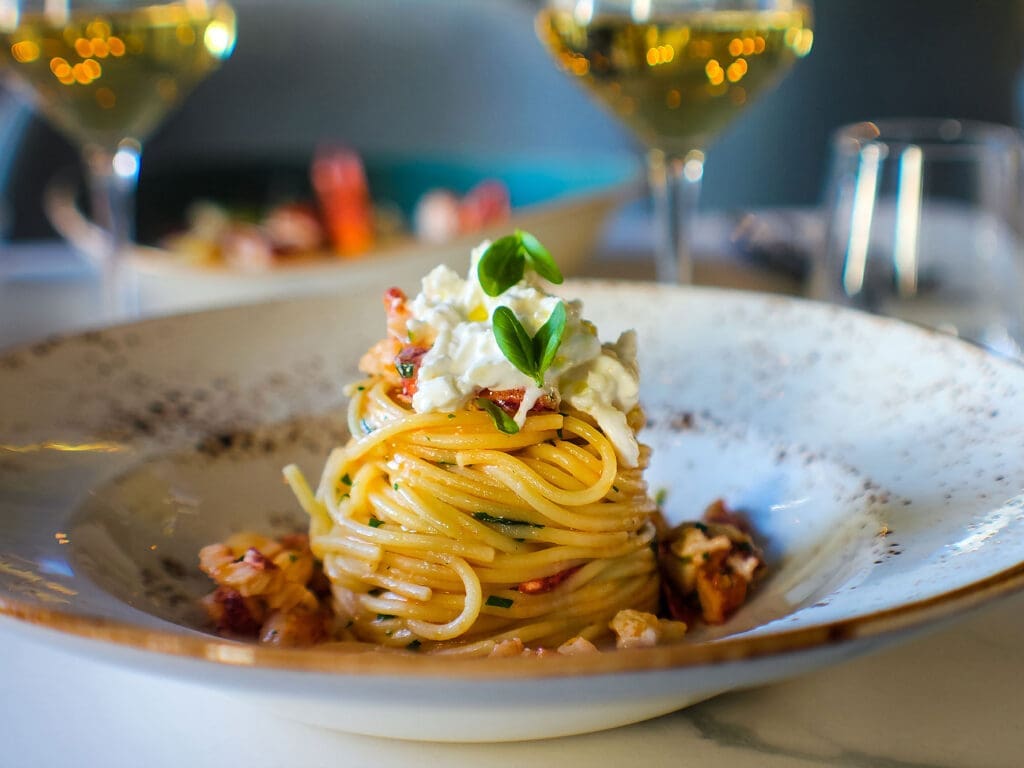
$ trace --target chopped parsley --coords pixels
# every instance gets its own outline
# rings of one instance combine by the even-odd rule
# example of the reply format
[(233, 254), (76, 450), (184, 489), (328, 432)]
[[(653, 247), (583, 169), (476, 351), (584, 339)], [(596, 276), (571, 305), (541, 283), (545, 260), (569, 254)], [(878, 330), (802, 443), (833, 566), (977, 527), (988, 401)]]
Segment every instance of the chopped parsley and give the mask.
[(377, 528), (383, 525), (383, 521), (382, 521), (374, 516), (371, 516), (368, 521), (368, 525), (373, 528)]
[(511, 599), (494, 595), (490, 595), (485, 602), (487, 606), (502, 608), (506, 609), (511, 607), (515, 602)]
[(415, 639), (407, 644), (406, 649), (411, 651), (415, 651), (419, 649), (422, 644), (419, 639)]
[(394, 365), (401, 379), (410, 379), (414, 377), (416, 372), (416, 367), (414, 363), (403, 362), (399, 362)]
[(350, 486), (352, 485), (352, 481), (348, 473), (345, 473), (341, 478), (341, 482), (345, 484)]
[(471, 515), (476, 519), (481, 522), (493, 524), (513, 526), (524, 526), (541, 529), (546, 526), (521, 520), (502, 517), (492, 515), (486, 512), (476, 512)]

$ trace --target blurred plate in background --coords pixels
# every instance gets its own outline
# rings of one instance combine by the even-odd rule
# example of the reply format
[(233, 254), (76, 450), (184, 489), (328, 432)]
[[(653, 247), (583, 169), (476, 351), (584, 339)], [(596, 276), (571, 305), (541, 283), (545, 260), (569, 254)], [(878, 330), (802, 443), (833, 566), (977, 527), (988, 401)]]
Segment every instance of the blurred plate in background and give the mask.
[[(517, 227), (532, 232), (555, 254), (566, 275), (578, 274), (594, 249), (610, 212), (639, 189), (640, 165), (632, 155), (615, 154), (584, 160), (552, 157), (508, 158), (370, 156), (363, 159), (373, 201), (393, 206), (410, 222), (416, 202), (430, 190), (446, 189), (460, 195), (486, 179), (499, 179), (508, 189), (512, 208), (509, 220), (441, 243), (424, 242), (409, 235), (388, 240), (357, 258), (343, 259), (331, 253), (278, 262), (263, 270), (241, 270), (222, 264), (197, 264), (161, 245), (166, 237), (185, 227), (187, 208), (198, 201), (209, 200), (230, 209), (265, 210), (277, 203), (311, 199), (308, 162), (245, 161), (191, 166), (186, 163), (148, 173), (138, 203), (138, 245), (130, 256), (130, 265), (139, 280), (141, 310), (148, 314), (176, 312), (314, 292), (334, 292), (344, 295), (395, 285), (413, 288), (417, 279), (439, 262), (462, 272), (466, 268), (470, 249), (483, 239), (497, 237)], [(47, 191), (46, 211), (56, 230), (78, 249), (93, 256), (103, 252), (102, 232), (79, 210), (75, 185), (57, 176)]]

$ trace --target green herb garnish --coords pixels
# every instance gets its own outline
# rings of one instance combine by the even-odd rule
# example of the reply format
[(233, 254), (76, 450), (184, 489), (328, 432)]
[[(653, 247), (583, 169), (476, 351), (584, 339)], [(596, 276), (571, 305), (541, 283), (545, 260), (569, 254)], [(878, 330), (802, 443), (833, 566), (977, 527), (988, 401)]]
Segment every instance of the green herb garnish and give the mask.
[(418, 650), (422, 644), (419, 639), (414, 639), (407, 644), (406, 647), (407, 650), (414, 651)]
[(476, 512), (471, 514), (476, 520), (486, 523), (502, 525), (514, 525), (531, 527), (540, 529), (545, 527), (541, 524), (538, 524), (516, 519), (512, 519), (498, 516), (494, 516), (485, 512)]
[(376, 617), (377, 621), (383, 621), (395, 619), (396, 617), (395, 615), (378, 613)]
[(348, 486), (352, 486), (352, 481), (348, 472), (341, 477), (341, 482)]
[(668, 490), (665, 488), (661, 488), (656, 491), (654, 498), (655, 503), (659, 508), (663, 507), (667, 499), (668, 495)]
[(562, 341), (567, 317), (564, 302), (557, 302), (548, 319), (532, 339), (512, 310), (504, 306), (498, 306), (492, 317), (492, 325), (497, 343), (504, 356), (520, 371), (533, 379), (539, 388), (544, 386), (544, 374), (551, 365)]
[(394, 365), (401, 379), (409, 379), (415, 377), (416, 367), (414, 363), (404, 362), (399, 362)]
[(485, 604), (492, 607), (509, 608), (513, 605), (514, 601), (511, 599), (493, 595), (490, 595), (487, 599)]
[(483, 254), (478, 264), (478, 279), (486, 294), (493, 297), (500, 295), (522, 279), (527, 264), (538, 274), (545, 279), (556, 284), (562, 283), (563, 277), (551, 254), (532, 234), (517, 229), (514, 233), (495, 240)]
[(485, 398), (476, 398), (476, 404), (490, 415), (494, 421), (496, 428), (500, 431), (506, 434), (515, 434), (519, 431), (519, 427), (512, 417), (507, 414), (502, 408), (492, 401)]
[(383, 521), (375, 517), (371, 516), (368, 521), (368, 525), (373, 528), (377, 528), (383, 525)]

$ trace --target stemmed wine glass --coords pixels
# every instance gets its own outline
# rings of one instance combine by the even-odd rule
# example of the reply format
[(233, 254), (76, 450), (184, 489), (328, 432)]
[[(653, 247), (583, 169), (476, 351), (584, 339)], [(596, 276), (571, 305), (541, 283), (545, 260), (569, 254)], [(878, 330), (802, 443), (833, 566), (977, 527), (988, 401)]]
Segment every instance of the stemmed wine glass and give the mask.
[(549, 0), (537, 19), (537, 32), (561, 68), (582, 83), (638, 136), (648, 149), (648, 172), (661, 236), (655, 262), (657, 278), (663, 282), (691, 282), (693, 269), (687, 239), (703, 173), (704, 151), (717, 134), (751, 102), (780, 79), (796, 59), (809, 53), (813, 39), (809, 6), (793, 0)]
[(99, 264), (103, 279), (106, 319), (128, 318), (138, 312), (136, 288), (132, 285), (122, 262), (133, 237), (134, 202), (143, 141), (191, 89), (233, 52), (236, 32), (235, 15), (230, 5), (220, 0), (176, 0), (170, 3), (142, 0), (0, 0), (0, 62), (15, 87), (31, 96), (41, 113), (79, 148), (89, 183), (93, 216), (108, 234)]

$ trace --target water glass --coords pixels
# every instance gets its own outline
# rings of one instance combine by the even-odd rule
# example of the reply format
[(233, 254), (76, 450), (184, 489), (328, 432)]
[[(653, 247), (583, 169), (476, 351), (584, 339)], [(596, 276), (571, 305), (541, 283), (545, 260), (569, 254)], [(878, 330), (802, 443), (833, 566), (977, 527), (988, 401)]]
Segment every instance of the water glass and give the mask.
[(841, 129), (832, 137), (830, 170), (825, 199), (826, 243), (813, 280), (813, 294), (822, 298), (949, 332), (1010, 357), (1020, 354), (1022, 337), (1021, 289), (1022, 283), (1021, 175), (1024, 146), (1020, 132), (1005, 126), (949, 119), (908, 119), (858, 123)]

